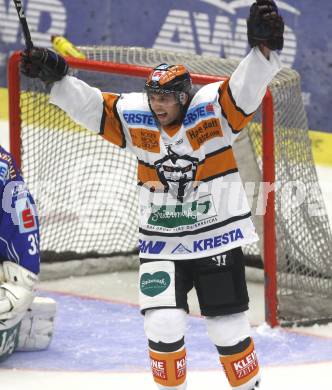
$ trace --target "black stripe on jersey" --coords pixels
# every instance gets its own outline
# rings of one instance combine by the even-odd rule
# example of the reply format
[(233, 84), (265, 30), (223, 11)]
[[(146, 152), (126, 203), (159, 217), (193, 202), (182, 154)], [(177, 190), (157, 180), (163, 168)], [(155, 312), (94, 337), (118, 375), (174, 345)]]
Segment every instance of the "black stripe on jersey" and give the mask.
[[(239, 112), (245, 117), (247, 117), (251, 116), (254, 112), (250, 114), (246, 114), (240, 107), (238, 107), (235, 101), (233, 96), (229, 84), (227, 87), (227, 91), (231, 100), (233, 104), (235, 109)], [(230, 123), (226, 114), (221, 104), (219, 102), (219, 104), (221, 107), (222, 114), (226, 120), (233, 134), (240, 134), (238, 133), (242, 130), (235, 130)], [(219, 97), (218, 101), (221, 100), (221, 88), (219, 88)]]
[(237, 134), (240, 132), (235, 130), (234, 130), (229, 121), (228, 120), (227, 116), (223, 108), (221, 107), (222, 114), (225, 118), (232, 132), (232, 133)]
[(104, 99), (103, 104), (103, 111), (100, 125), (99, 134), (102, 135), (104, 134), (105, 122), (106, 118), (105, 101)]
[(119, 96), (114, 103), (113, 107), (113, 111), (115, 116), (119, 122), (120, 126), (120, 129), (123, 141), (122, 145), (119, 147), (123, 148), (126, 148), (126, 139), (125, 134), (123, 128), (122, 122), (119, 116), (117, 109), (117, 104), (121, 96), (120, 94)]
[(228, 83), (227, 90), (227, 91), (232, 102), (237, 111), (239, 111), (243, 116), (248, 117), (252, 115), (255, 111), (249, 114), (245, 113), (236, 103), (231, 91), (230, 85)]
[(143, 165), (149, 168), (151, 168), (155, 169), (155, 166), (137, 158), (137, 161), (138, 163)]
[(216, 151), (210, 153), (205, 156), (204, 160), (201, 161), (197, 164), (199, 165), (203, 164), (207, 158), (212, 157), (216, 155), (224, 152), (230, 149), (232, 149), (232, 146), (229, 145), (229, 146), (224, 147), (217, 150), (214, 150)]
[(212, 176), (209, 177), (205, 179), (201, 179), (200, 181), (204, 182), (208, 182), (221, 177), (227, 176), (227, 175), (239, 172), (238, 169), (239, 168), (234, 168), (216, 175)]
[(212, 225), (199, 229), (193, 230), (195, 231), (183, 232), (170, 233), (158, 232), (154, 232), (141, 228), (139, 228), (139, 232), (147, 236), (155, 236), (176, 237), (183, 237), (185, 236), (194, 235), (214, 230), (232, 223), (238, 221), (246, 219), (252, 216), (250, 211), (249, 213), (242, 215), (232, 217), (228, 219)]
[[(115, 100), (112, 110), (113, 109), (114, 116), (115, 116), (118, 121), (120, 125), (120, 129), (122, 138), (122, 145), (119, 145), (120, 148), (125, 148), (126, 146), (126, 139), (122, 123), (117, 110), (116, 106), (120, 96)], [(103, 111), (101, 120), (99, 133), (100, 135), (104, 135), (104, 131), (106, 118), (106, 113), (105, 106), (106, 104), (104, 99), (103, 104)]]

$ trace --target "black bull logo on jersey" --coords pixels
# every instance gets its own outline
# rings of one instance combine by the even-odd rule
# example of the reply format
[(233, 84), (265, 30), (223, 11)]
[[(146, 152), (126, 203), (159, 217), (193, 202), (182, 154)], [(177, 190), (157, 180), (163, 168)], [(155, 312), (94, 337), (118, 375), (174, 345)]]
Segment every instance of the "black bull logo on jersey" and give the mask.
[(196, 176), (198, 162), (198, 158), (194, 158), (186, 155), (180, 156), (173, 152), (170, 147), (168, 151), (169, 155), (155, 162), (155, 166), (160, 180), (164, 185), (167, 191), (168, 191), (175, 195), (180, 202), (183, 202), (184, 198), (190, 194), (194, 188), (193, 184), (194, 184)]

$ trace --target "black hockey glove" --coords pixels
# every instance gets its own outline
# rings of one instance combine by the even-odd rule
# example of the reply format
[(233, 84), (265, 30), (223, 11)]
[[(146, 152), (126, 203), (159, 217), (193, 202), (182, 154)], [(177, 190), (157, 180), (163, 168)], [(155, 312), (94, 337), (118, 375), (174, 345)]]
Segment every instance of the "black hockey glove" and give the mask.
[(279, 14), (277, 6), (273, 0), (258, 0), (250, 7), (250, 14), (247, 20), (247, 30), (249, 45), (252, 47), (258, 46), (262, 44), (272, 50), (282, 50), (284, 42), (283, 36), (284, 30), (284, 23), (283, 19)]
[(60, 80), (67, 74), (68, 70), (68, 65), (63, 57), (48, 49), (44, 48), (34, 48), (29, 51), (25, 51), (21, 53), (21, 62), (20, 66), (21, 72), (25, 75), (30, 78), (39, 78), (47, 84), (49, 84)]

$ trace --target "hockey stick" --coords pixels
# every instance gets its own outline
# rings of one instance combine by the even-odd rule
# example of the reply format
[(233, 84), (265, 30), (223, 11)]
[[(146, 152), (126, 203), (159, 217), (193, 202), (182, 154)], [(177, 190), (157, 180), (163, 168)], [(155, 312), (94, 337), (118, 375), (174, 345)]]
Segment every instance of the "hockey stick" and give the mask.
[(29, 29), (25, 15), (22, 3), (22, 0), (13, 0), (15, 5), (22, 28), (25, 41), (26, 48), (29, 52), (33, 47), (33, 44), (30, 33)]

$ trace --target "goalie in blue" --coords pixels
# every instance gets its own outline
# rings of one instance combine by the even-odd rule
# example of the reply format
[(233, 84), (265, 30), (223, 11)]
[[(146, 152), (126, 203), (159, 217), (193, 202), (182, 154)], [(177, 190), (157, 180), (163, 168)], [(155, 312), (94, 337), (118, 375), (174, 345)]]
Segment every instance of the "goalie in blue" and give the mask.
[(0, 215), (0, 362), (5, 360), (16, 350), (27, 351), (44, 349), (48, 347), (51, 338), (53, 327), (53, 320), (55, 313), (55, 302), (48, 298), (36, 298), (34, 292), (40, 268), (39, 233), (39, 222), (34, 201), (23, 179), (11, 154), (0, 146), (0, 200), (1, 204)]

